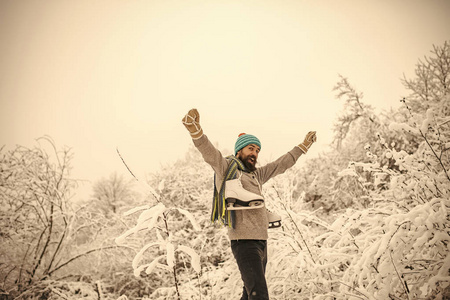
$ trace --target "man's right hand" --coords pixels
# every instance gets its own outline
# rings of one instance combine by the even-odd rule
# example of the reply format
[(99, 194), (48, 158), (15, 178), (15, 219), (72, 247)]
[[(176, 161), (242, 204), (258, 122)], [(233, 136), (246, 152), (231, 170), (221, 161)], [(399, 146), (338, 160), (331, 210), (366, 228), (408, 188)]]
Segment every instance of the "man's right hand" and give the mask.
[(187, 129), (190, 133), (190, 134), (193, 139), (197, 139), (201, 137), (203, 135), (203, 131), (200, 125), (200, 116), (197, 110), (198, 109), (192, 109), (183, 117), (182, 122)]

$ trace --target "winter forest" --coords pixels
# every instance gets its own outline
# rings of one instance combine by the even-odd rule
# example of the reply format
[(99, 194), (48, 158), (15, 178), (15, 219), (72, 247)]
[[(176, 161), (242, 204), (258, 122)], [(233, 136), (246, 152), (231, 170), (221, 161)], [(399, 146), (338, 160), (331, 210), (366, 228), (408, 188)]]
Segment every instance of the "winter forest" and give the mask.
[[(408, 91), (398, 109), (376, 113), (375, 108), (366, 104), (362, 93), (344, 76), (338, 77), (334, 88), (336, 99), (345, 107), (335, 120), (334, 141), (330, 148), (314, 158), (303, 157), (304, 163), (269, 181), (263, 189), (268, 209), (282, 216), (283, 227), (269, 230), (269, 259), (266, 276), (271, 299), (449, 299), (450, 255), (450, 40), (440, 45), (433, 45), (430, 52), (417, 61), (414, 77), (400, 80)], [(188, 149), (184, 158), (147, 176), (145, 180), (133, 177), (131, 168), (128, 176), (113, 174), (108, 178), (99, 180), (93, 185), (91, 198), (82, 203), (71, 201), (78, 182), (70, 177), (72, 151), (61, 147), (49, 137), (41, 137), (35, 149), (19, 146), (12, 150), (0, 149), (0, 299), (218, 299), (238, 299), (242, 290), (242, 282), (229, 245), (226, 229), (210, 221), (213, 173), (194, 146)]]

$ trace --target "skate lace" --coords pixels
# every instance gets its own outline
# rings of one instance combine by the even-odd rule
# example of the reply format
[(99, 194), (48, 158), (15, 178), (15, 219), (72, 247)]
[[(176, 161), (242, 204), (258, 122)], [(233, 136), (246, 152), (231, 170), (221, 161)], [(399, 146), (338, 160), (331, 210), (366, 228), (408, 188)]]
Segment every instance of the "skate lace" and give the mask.
[(238, 174), (240, 174), (237, 176), (240, 176), (236, 179), (239, 179), (238, 182), (239, 187), (243, 188), (242, 181), (241, 183), (242, 172), (238, 170)]

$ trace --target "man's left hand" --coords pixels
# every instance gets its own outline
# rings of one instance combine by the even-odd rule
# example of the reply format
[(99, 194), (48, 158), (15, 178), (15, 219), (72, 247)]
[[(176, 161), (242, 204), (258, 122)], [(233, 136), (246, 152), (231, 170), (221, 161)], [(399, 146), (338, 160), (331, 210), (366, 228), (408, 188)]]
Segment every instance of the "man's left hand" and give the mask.
[(316, 132), (314, 131), (310, 131), (306, 136), (303, 142), (304, 143), (299, 144), (298, 146), (302, 151), (305, 155), (309, 149), (314, 142), (316, 142), (317, 138), (316, 137)]

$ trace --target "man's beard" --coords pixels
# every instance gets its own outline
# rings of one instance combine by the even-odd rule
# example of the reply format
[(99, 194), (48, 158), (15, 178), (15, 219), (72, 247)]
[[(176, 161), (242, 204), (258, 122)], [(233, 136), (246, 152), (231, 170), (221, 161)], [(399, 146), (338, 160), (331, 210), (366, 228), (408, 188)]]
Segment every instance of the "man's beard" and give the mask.
[[(251, 172), (255, 171), (256, 169), (256, 164), (257, 160), (255, 156), (251, 155), (245, 156), (245, 157), (241, 154), (239, 154), (238, 158), (239, 158), (247, 169), (248, 170)], [(252, 163), (249, 159), (249, 158), (253, 158), (254, 159), (254, 163)]]

